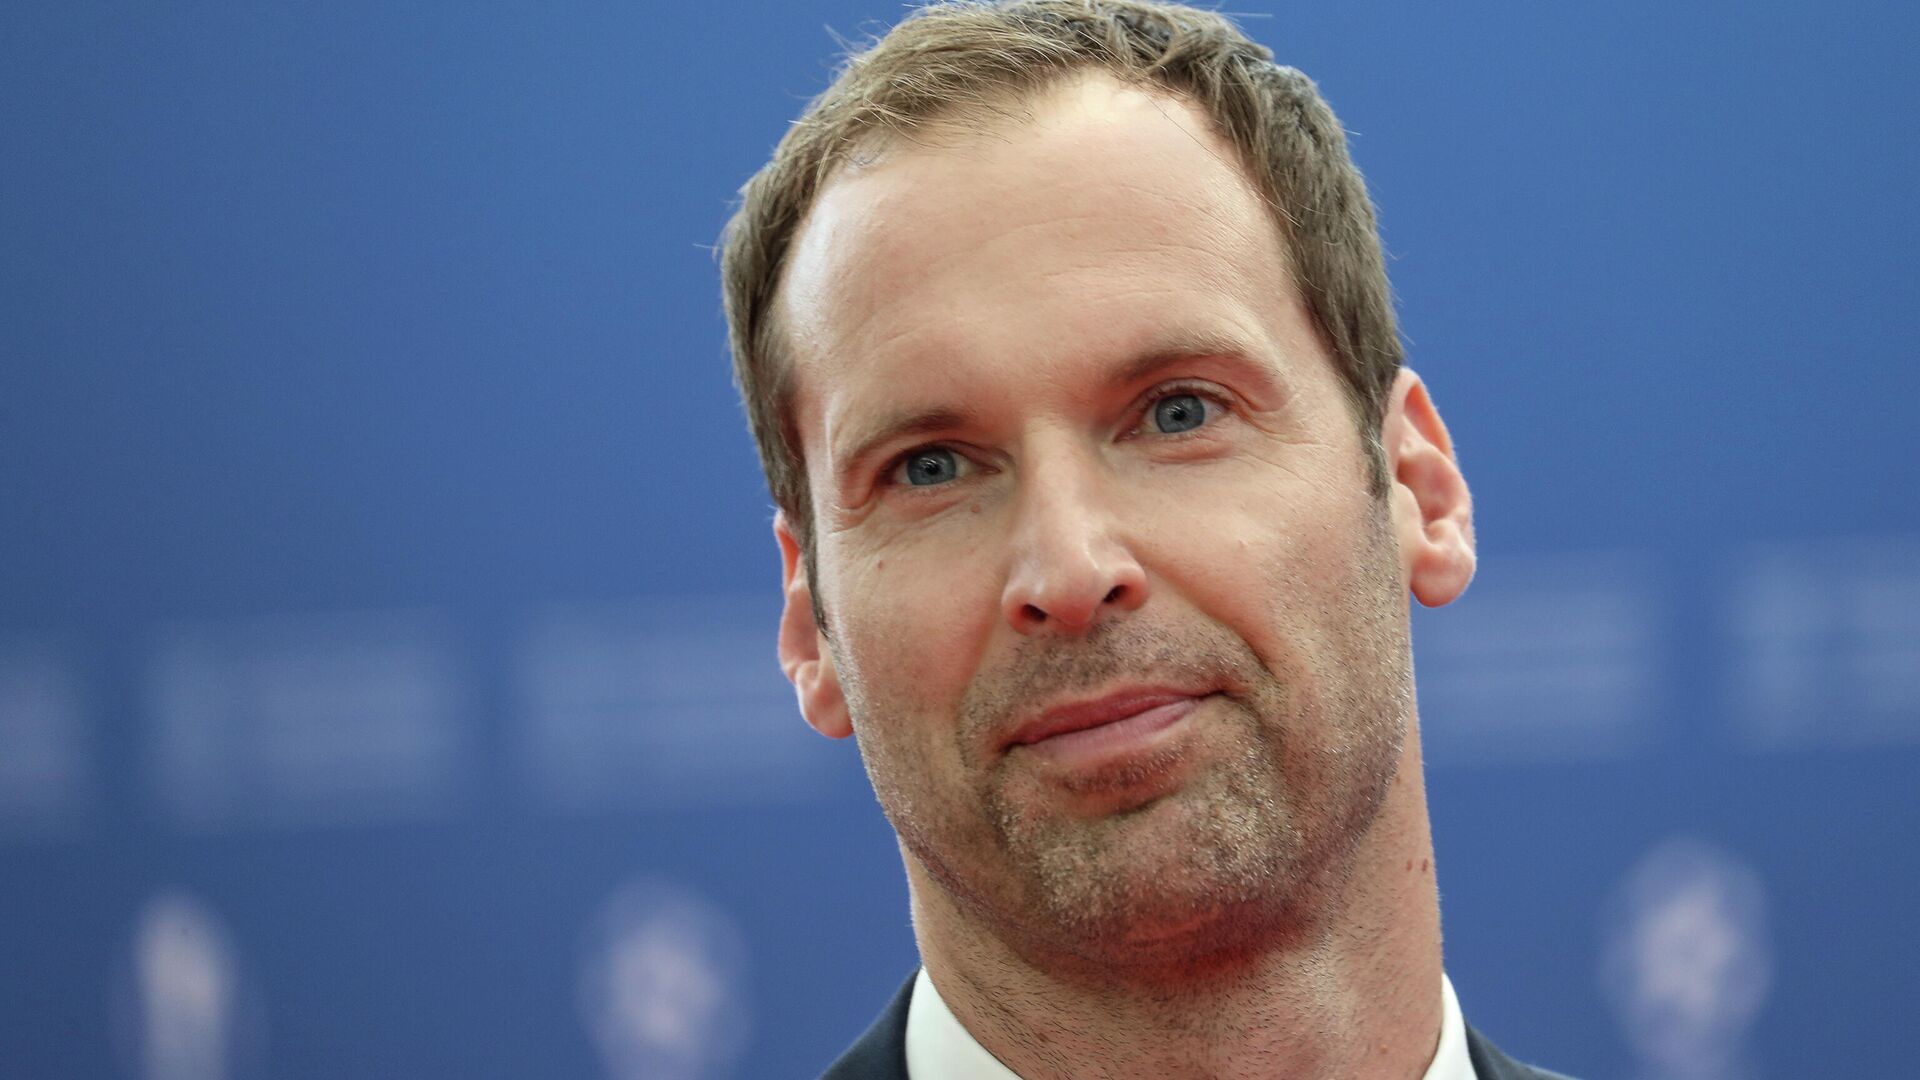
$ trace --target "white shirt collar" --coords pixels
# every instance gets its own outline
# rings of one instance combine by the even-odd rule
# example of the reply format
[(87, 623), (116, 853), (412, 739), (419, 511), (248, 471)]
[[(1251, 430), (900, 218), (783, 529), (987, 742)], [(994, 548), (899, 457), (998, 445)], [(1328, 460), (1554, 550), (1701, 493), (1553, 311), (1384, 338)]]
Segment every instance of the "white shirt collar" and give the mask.
[[(952, 1013), (923, 967), (917, 975), (909, 1006), (905, 1040), (909, 1080), (1017, 1080), (1021, 1079), (978, 1043)], [(1421, 1080), (1477, 1080), (1466, 1045), (1464, 1021), (1453, 987), (1443, 973), (1441, 986), (1443, 1007), (1442, 1024), (1435, 1054)]]

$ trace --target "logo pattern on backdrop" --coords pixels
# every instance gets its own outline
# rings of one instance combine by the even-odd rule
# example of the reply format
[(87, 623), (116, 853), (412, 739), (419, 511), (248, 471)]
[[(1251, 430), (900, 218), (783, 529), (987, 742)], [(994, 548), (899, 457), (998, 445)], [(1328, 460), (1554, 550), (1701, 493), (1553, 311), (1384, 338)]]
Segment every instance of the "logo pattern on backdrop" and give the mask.
[(143, 1080), (241, 1080), (256, 1075), (264, 1044), (264, 1008), (244, 975), (244, 964), (227, 925), (205, 902), (184, 890), (168, 889), (154, 894), (135, 915), (125, 977), (112, 1001), (115, 1024), (131, 1074)]
[(1665, 1080), (1743, 1080), (1756, 1074), (1746, 1049), (1750, 1029), (1769, 992), (1774, 967), (1763, 883), (1757, 872), (1735, 856), (1696, 838), (1676, 837), (1653, 848), (1629, 872), (1608, 905), (1604, 918), (1601, 978), (1603, 990), (1615, 1008), (1625, 1036), (1649, 1077)]
[(722, 1075), (745, 1047), (750, 1036), (745, 973), (746, 939), (734, 921), (720, 908), (681, 886), (643, 878), (620, 888), (603, 906), (583, 942), (579, 991), (581, 1017), (611, 1080), (698, 1080)]

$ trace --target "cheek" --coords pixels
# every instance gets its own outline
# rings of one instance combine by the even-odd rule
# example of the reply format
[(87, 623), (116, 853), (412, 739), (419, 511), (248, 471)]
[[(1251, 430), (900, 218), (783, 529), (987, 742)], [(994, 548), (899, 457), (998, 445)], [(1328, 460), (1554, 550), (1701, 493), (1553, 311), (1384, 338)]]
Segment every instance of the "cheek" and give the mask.
[(977, 559), (942, 557), (936, 552), (893, 545), (884, 555), (842, 560), (828, 611), (834, 628), (833, 650), (867, 771), (886, 814), (909, 845), (925, 859), (941, 846), (932, 841), (956, 828), (978, 829), (978, 798), (966, 792), (977, 779), (968, 771), (959, 707), (976, 675), (998, 605)]
[(950, 712), (976, 671), (981, 649), (998, 611), (997, 594), (981, 552), (966, 545), (894, 542), (883, 553), (845, 552), (829, 602), (829, 616), (843, 656), (857, 668), (852, 673), (858, 696), (870, 704), (896, 710)]
[(1193, 512), (1176, 520), (1161, 519), (1142, 539), (1150, 546), (1150, 559), (1176, 597), (1240, 636), (1275, 673), (1295, 668), (1298, 661), (1321, 650), (1322, 626), (1345, 608), (1353, 591), (1361, 587), (1365, 562), (1369, 558), (1371, 521), (1364, 489), (1346, 493), (1332, 487), (1269, 477), (1233, 487), (1232, 497), (1195, 498)]

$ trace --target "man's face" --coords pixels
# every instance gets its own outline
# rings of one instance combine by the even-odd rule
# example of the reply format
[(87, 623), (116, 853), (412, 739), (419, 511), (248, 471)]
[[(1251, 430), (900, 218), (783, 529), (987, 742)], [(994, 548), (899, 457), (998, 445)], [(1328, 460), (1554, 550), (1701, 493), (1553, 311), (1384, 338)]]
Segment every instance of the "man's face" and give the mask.
[[(1093, 955), (1138, 949), (1234, 914), (1277, 913), (1332, 877), (1374, 818), (1402, 759), (1411, 695), (1402, 568), (1388, 504), (1369, 493), (1365, 450), (1330, 357), (1311, 326), (1277, 230), (1230, 147), (1185, 103), (1091, 77), (1044, 92), (1025, 119), (894, 146), (831, 179), (798, 241), (785, 277), (781, 315), (794, 353), (798, 426), (813, 490), (817, 579), (807, 583), (789, 542), (786, 659), (819, 648), (810, 717), (826, 730), (841, 699), (879, 798), (910, 856), (965, 910), (1013, 936)], [(828, 627), (818, 638), (803, 607), (808, 586), (821, 594)]]

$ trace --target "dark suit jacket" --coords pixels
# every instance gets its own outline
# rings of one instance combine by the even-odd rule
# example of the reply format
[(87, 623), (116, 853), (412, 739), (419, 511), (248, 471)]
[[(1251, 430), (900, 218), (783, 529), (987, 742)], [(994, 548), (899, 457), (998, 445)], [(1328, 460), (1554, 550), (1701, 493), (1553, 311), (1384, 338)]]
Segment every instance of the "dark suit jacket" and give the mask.
[[(908, 1011), (914, 980), (910, 977), (876, 1021), (823, 1075), (821, 1080), (907, 1080), (905, 1041)], [(1515, 1062), (1469, 1026), (1466, 1030), (1467, 1045), (1477, 1080), (1568, 1080), (1560, 1075)]]

